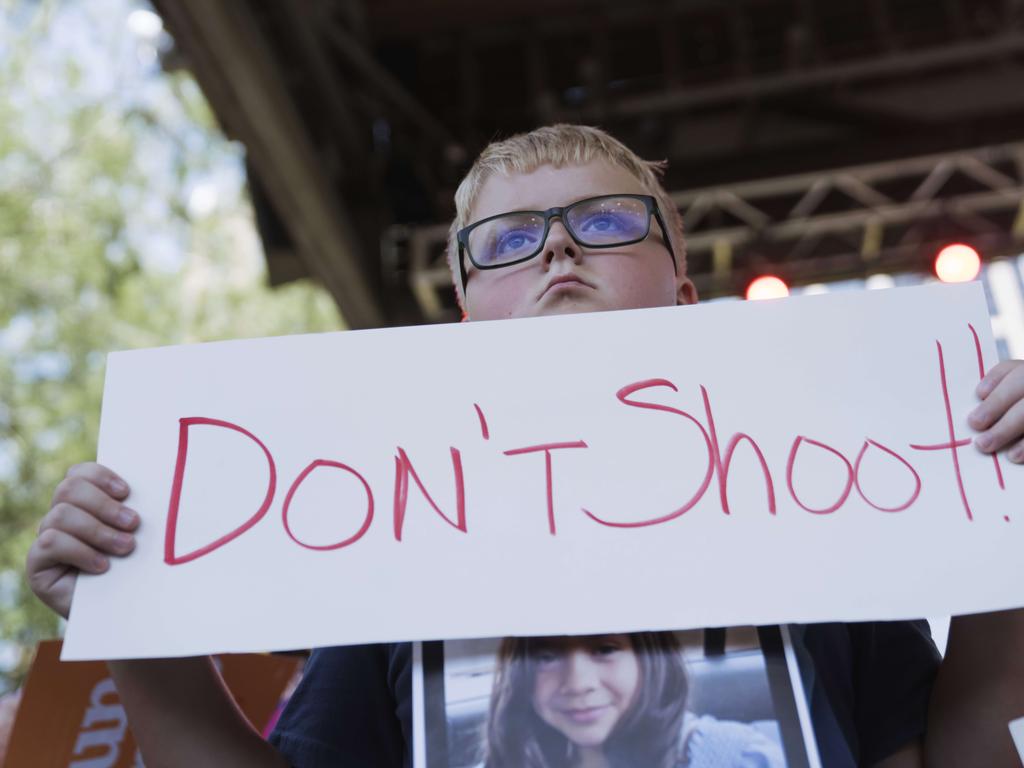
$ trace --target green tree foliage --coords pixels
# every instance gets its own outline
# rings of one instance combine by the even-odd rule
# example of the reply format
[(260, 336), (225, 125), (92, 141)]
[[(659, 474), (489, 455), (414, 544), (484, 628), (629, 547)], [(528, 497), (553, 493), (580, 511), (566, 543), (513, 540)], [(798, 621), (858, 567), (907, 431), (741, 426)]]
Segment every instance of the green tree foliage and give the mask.
[(71, 464), (94, 458), (106, 351), (217, 339), (338, 329), (342, 323), (330, 298), (314, 285), (296, 284), (273, 291), (266, 287), (263, 262), (244, 190), (241, 149), (222, 137), (194, 81), (186, 73), (164, 73), (154, 59), (159, 37), (139, 38), (125, 21), (140, 7), (127, 0), (40, 3), (24, 0), (0, 4), (0, 691), (15, 684), (37, 640), (59, 634), (58, 621), (31, 596), (23, 577), (23, 559), (55, 486)]

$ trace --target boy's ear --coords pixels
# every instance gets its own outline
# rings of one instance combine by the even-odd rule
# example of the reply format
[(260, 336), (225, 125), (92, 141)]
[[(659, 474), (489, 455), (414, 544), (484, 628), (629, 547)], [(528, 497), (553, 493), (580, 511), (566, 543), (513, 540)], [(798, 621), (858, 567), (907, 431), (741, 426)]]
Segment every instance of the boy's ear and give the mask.
[(679, 278), (677, 288), (677, 305), (697, 304), (698, 300), (698, 296), (696, 287), (689, 277), (684, 274)]

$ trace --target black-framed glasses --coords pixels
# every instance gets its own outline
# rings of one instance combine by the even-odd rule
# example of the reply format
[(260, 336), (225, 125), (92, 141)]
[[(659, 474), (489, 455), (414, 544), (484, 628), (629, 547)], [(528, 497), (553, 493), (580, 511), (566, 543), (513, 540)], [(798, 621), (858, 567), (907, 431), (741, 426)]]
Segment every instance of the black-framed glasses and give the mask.
[(674, 268), (678, 274), (678, 264), (668, 236), (668, 230), (654, 196), (638, 194), (612, 194), (583, 199), (566, 206), (555, 207), (542, 211), (513, 211), (492, 216), (473, 223), (457, 232), (460, 274), (464, 292), (468, 278), (464, 255), (468, 255), (472, 265), (482, 270), (503, 268), (530, 260), (543, 251), (553, 218), (559, 217), (570, 236), (579, 246), (589, 248), (611, 248), (637, 243), (649, 237), (651, 216), (657, 220)]

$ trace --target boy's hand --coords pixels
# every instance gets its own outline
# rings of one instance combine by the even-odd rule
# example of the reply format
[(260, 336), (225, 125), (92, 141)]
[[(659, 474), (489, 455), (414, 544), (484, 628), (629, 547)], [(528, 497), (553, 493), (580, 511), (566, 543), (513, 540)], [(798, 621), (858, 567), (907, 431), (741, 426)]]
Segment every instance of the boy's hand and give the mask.
[(982, 433), (975, 438), (975, 445), (985, 454), (1007, 449), (1007, 458), (1016, 463), (1024, 463), (1024, 360), (1010, 360), (998, 364), (989, 370), (977, 387), (976, 392), (982, 401), (968, 417), (968, 424)]
[(82, 463), (72, 467), (55, 490), (51, 507), (40, 523), (38, 536), (29, 549), (26, 562), (27, 578), (32, 591), (56, 613), (67, 619), (78, 572), (101, 573), (109, 568), (108, 555), (125, 556), (135, 548), (135, 540), (131, 533), (139, 526), (139, 515), (121, 503), (129, 494), (129, 486), (112, 471), (97, 463)]

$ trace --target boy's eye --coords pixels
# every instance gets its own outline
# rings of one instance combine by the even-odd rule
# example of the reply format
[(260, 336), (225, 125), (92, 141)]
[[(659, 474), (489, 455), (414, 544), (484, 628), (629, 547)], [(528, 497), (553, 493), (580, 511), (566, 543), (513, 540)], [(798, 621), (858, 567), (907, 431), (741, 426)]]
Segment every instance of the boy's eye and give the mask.
[(537, 241), (536, 235), (524, 230), (515, 230), (504, 234), (499, 237), (494, 247), (494, 254), (498, 257), (507, 257), (511, 255), (515, 255), (533, 249)]
[(527, 257), (538, 249), (539, 240), (543, 236), (544, 226), (543, 218), (532, 214), (511, 214), (497, 218), (471, 231), (468, 243), (471, 255), (477, 263), (485, 265), (498, 265)]
[(591, 241), (612, 240), (625, 240), (638, 239), (643, 233), (645, 226), (644, 218), (627, 211), (602, 211), (583, 216), (576, 225), (576, 229), (583, 238)]
[(590, 216), (585, 219), (582, 226), (583, 231), (597, 231), (602, 232), (617, 231), (623, 228), (623, 222), (615, 215), (608, 213), (603, 213)]

